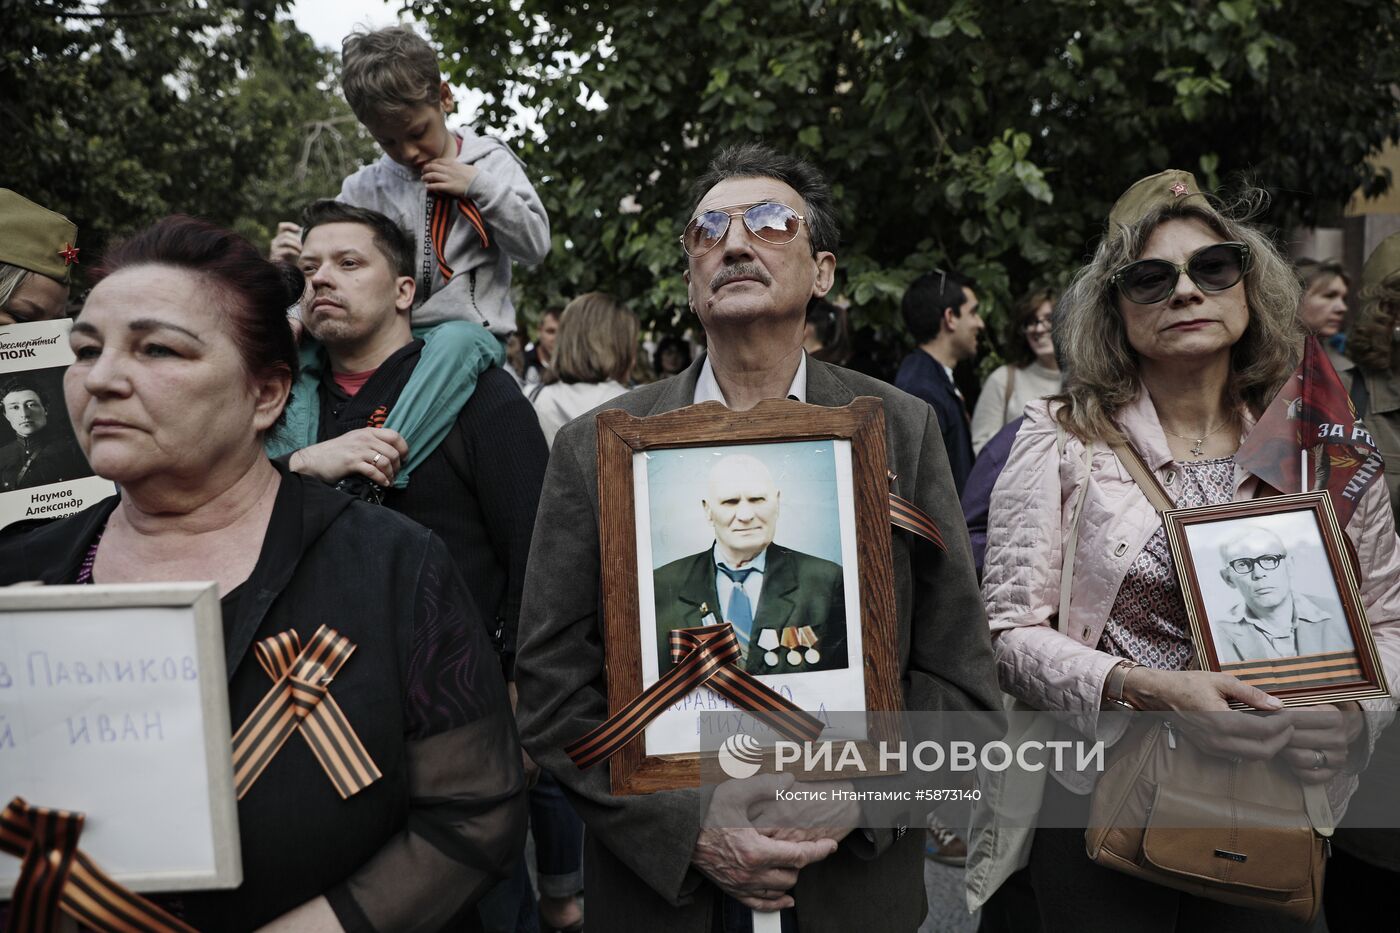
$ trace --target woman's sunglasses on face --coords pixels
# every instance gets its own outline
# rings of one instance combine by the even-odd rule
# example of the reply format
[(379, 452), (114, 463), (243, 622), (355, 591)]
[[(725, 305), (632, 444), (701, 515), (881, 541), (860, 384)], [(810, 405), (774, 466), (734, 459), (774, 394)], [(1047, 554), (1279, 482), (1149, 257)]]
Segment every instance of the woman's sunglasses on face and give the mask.
[(1148, 259), (1136, 261), (1121, 268), (1110, 279), (1110, 284), (1130, 301), (1139, 304), (1153, 304), (1167, 299), (1176, 289), (1180, 274), (1184, 271), (1203, 292), (1218, 292), (1234, 287), (1250, 268), (1250, 251), (1248, 245), (1240, 242), (1227, 242), (1204, 247), (1195, 251), (1181, 267), (1162, 259)]
[(774, 245), (784, 245), (794, 240), (805, 218), (785, 204), (770, 201), (755, 204), (742, 211), (716, 209), (703, 212), (690, 221), (680, 239), (687, 256), (697, 258), (709, 252), (722, 241), (734, 216), (742, 216), (745, 227), (756, 238)]

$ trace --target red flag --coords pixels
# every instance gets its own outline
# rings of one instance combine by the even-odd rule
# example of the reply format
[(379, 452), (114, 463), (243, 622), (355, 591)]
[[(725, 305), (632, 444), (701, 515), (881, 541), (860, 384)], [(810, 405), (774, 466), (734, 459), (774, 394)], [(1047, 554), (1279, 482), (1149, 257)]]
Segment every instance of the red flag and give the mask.
[(1381, 476), (1383, 464), (1370, 433), (1357, 418), (1349, 395), (1320, 345), (1309, 337), (1299, 369), (1285, 383), (1235, 455), (1236, 464), (1282, 493), (1302, 490), (1300, 452), (1307, 449), (1310, 478), (1308, 489), (1327, 489), (1340, 523), (1345, 527), (1365, 491)]

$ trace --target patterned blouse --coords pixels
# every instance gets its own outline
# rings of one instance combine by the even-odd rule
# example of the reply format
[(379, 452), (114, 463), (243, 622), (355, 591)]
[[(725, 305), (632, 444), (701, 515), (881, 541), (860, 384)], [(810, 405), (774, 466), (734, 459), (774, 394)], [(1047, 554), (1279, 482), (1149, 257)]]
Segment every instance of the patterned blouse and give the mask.
[[(1163, 526), (1159, 527), (1148, 541), (1128, 571), (1119, 590), (1098, 646), (1101, 650), (1155, 669), (1184, 670), (1194, 658), (1191, 634)], [(1216, 459), (1182, 463), (1181, 481), (1173, 497), (1176, 505), (1183, 508), (1222, 504), (1232, 501), (1234, 494), (1234, 457)]]

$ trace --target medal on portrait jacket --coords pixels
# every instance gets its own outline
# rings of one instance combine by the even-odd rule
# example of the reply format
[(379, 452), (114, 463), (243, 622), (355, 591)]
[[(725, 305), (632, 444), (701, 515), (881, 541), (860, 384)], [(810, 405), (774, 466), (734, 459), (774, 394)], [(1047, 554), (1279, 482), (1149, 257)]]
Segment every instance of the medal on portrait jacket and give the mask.
[(781, 642), (783, 647), (789, 649), (786, 658), (788, 663), (793, 666), (800, 666), (803, 660), (802, 655), (797, 649), (801, 643), (799, 637), (798, 630), (794, 627), (787, 627), (782, 631)]
[(765, 653), (763, 657), (766, 664), (771, 667), (776, 667), (779, 663), (779, 657), (775, 649), (779, 647), (778, 633), (775, 629), (765, 628), (760, 632), (757, 643), (760, 648), (764, 649)]

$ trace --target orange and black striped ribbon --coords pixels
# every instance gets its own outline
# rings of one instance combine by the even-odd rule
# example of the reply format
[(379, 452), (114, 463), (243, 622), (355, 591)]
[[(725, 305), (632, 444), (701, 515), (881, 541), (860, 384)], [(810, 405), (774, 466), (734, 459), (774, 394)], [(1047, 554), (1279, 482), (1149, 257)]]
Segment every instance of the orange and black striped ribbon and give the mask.
[(0, 850), (22, 859), (21, 873), (11, 902), (7, 933), (44, 933), (56, 929), (60, 910), (87, 928), (104, 933), (195, 933), (193, 928), (109, 878), (77, 845), (85, 821), (82, 813), (29, 806), (25, 800), (16, 796), (0, 814)]
[[(430, 225), (433, 246), (439, 270), (445, 280), (451, 280), (455, 272), (446, 261), (445, 252), (446, 242), (459, 213), (466, 218), (476, 231), (484, 248), (490, 248), (490, 239), (485, 223), (478, 208), (472, 200), (446, 197), (434, 197)], [(455, 203), (457, 211), (452, 210)]]
[(614, 755), (636, 737), (666, 708), (702, 684), (710, 686), (729, 700), (795, 741), (812, 742), (819, 737), (824, 727), (820, 721), (733, 664), (742, 657), (738, 642), (730, 623), (676, 630), (669, 633), (670, 654), (676, 665), (615, 715), (564, 749), (579, 769), (586, 769)]
[[(929, 541), (941, 550), (947, 551), (946, 545), (940, 531), (932, 518), (912, 502), (897, 495), (892, 491), (888, 495), (889, 503), (890, 521), (895, 526), (909, 531)], [(895, 474), (889, 472), (889, 478), (892, 483), (896, 478)]]
[(1226, 663), (1221, 665), (1221, 671), (1235, 676), (1247, 683), (1260, 689), (1318, 687), (1354, 683), (1365, 679), (1358, 655), (1353, 651), (1344, 651), (1305, 655), (1281, 659)]
[(329, 692), (329, 685), (356, 648), (349, 639), (323, 625), (318, 629), (304, 650), (296, 631), (290, 630), (257, 643), (254, 650), (260, 664), (275, 684), (233, 736), (233, 763), (237, 798), (242, 799), (293, 732), (299, 731), (343, 799), (354, 795), (383, 776)]

